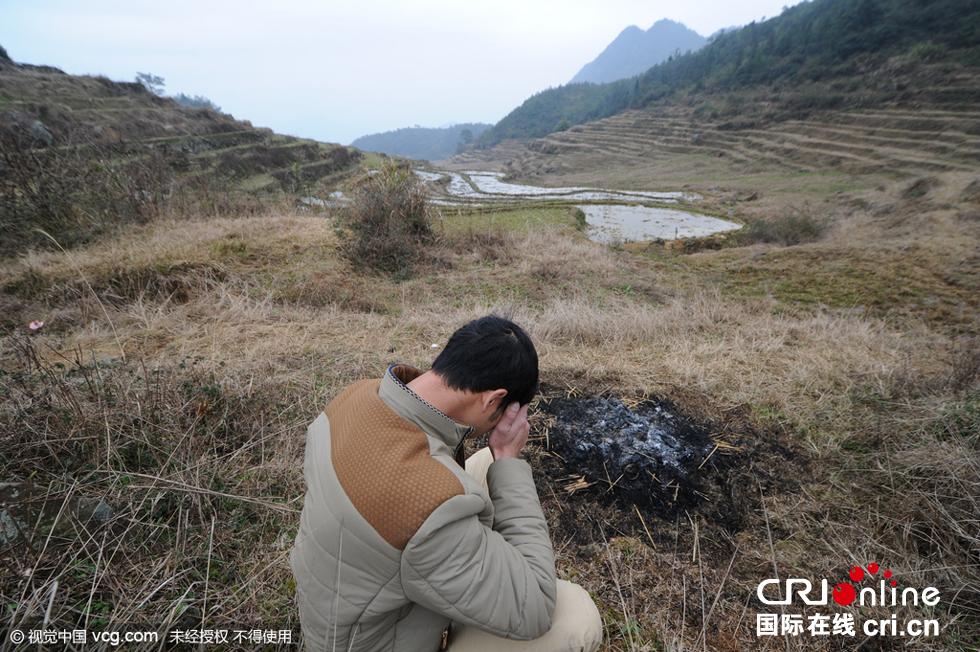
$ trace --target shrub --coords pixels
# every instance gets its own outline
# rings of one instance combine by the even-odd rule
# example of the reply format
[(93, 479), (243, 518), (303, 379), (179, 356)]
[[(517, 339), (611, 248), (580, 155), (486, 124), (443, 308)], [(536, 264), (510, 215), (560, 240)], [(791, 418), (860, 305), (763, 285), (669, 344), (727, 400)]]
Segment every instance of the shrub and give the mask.
[(340, 213), (337, 230), (341, 239), (339, 250), (356, 268), (391, 274), (397, 277), (408, 277), (416, 262), (424, 258), (426, 245), (432, 242), (434, 235), (431, 227), (430, 202), (423, 183), (406, 167), (400, 167), (389, 159), (376, 171), (367, 172), (348, 186), (349, 203)]
[(719, 109), (711, 103), (705, 103), (698, 106), (693, 112), (693, 117), (697, 120), (716, 120), (720, 114)]
[(928, 194), (930, 190), (940, 185), (939, 179), (935, 177), (926, 177), (915, 180), (903, 193), (904, 199), (917, 199), (923, 197)]
[(152, 151), (144, 155), (123, 157), (126, 152), (119, 145), (87, 143), (70, 129), (58, 134), (57, 147), (49, 147), (21, 120), (13, 123), (0, 124), (0, 256), (14, 254), (32, 246), (50, 246), (49, 236), (63, 246), (84, 242), (120, 224), (145, 222), (154, 217), (163, 209), (174, 174), (158, 152)]
[[(34, 336), (5, 337), (4, 346), (13, 349), (2, 364), (20, 359), (15, 367), (0, 369), (0, 477), (28, 499), (4, 505), (2, 592), (28, 596), (20, 601), (4, 599), (3, 628), (28, 627), (46, 617), (51, 627), (70, 630), (92, 625), (91, 612), (109, 623), (168, 623), (201, 606), (200, 597), (192, 598), (201, 577), (211, 576), (211, 596), (227, 583), (228, 618), (263, 629), (296, 629), (296, 616), (287, 597), (270, 590), (259, 600), (235, 598), (237, 578), (248, 577), (281, 588), (288, 577), (288, 568), (256, 576), (256, 550), (276, 550), (275, 542), (299, 517), (289, 501), (302, 499), (301, 476), (296, 472), (297, 454), (278, 433), (301, 432), (306, 415), (299, 413), (300, 395), (280, 386), (251, 385), (227, 374), (201, 370), (202, 357), (143, 365), (137, 360), (86, 359), (84, 352), (69, 353), (49, 362)], [(46, 558), (43, 569), (16, 582), (9, 579), (11, 565), (32, 563), (49, 542), (59, 552)], [(184, 555), (179, 547), (207, 551), (213, 540), (214, 555)], [(108, 584), (96, 593), (98, 612), (90, 597), (95, 577)], [(264, 459), (270, 438), (278, 441), (276, 455)], [(179, 530), (191, 538), (176, 539), (169, 533)], [(146, 590), (167, 582), (167, 591)], [(29, 596), (45, 595), (43, 606)], [(89, 647), (91, 651), (111, 649), (100, 644)], [(137, 643), (124, 649), (149, 649)]]
[(759, 219), (754, 219), (748, 222), (741, 235), (742, 244), (767, 243), (774, 243), (789, 246), (818, 241), (822, 237), (827, 227), (827, 223), (811, 216), (808, 211), (803, 211), (796, 209), (794, 213), (767, 220)]

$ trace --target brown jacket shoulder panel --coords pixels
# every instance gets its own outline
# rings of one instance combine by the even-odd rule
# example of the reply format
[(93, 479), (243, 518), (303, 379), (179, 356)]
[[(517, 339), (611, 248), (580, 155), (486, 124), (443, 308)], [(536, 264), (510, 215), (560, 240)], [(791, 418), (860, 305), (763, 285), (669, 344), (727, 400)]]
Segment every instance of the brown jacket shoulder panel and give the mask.
[(428, 438), (422, 430), (393, 412), (378, 396), (379, 379), (358, 382), (340, 394), (325, 410), (330, 425), (331, 439), (331, 457), (336, 476), (354, 507), (388, 544), (401, 551), (423, 523), (436, 508), (454, 496), (465, 493), (459, 479), (443, 464), (431, 456)]

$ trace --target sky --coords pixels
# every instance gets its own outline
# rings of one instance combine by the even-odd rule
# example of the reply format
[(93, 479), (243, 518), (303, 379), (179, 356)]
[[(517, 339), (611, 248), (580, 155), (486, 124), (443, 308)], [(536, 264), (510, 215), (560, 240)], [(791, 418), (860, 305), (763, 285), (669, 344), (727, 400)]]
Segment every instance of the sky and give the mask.
[(413, 126), (438, 127), (464, 122), (495, 123), (533, 94), (566, 83), (631, 24), (646, 29), (662, 18), (674, 19), (706, 37), (720, 29), (772, 17), (799, 0), (499, 0), (478, 3), (460, 0), (47, 0), (0, 0), (0, 44), (16, 62), (55, 66), (70, 74), (104, 75), (116, 81), (133, 81), (139, 71), (165, 78), (165, 94), (203, 95), (237, 118), (287, 134), (346, 145), (359, 136)]

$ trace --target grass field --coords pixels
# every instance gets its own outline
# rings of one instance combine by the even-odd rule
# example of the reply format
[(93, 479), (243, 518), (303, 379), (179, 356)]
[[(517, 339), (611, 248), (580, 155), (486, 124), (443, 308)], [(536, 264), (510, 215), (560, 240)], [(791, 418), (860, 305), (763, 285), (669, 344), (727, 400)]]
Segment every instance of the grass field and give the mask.
[[(842, 171), (836, 165), (773, 159), (756, 135), (745, 137), (740, 157), (703, 155), (698, 144), (644, 158), (658, 144), (623, 132), (634, 150), (622, 153), (611, 139), (589, 157), (503, 149), (481, 163), (489, 168), (515, 167), (544, 185), (593, 185), (702, 192), (706, 209), (773, 223), (803, 212), (827, 225), (817, 240), (791, 246), (762, 241), (676, 248), (644, 243), (610, 249), (584, 240), (567, 208), (525, 208), (466, 214), (447, 207), (436, 223), (437, 240), (407, 280), (355, 273), (338, 254), (332, 214), (293, 211), (225, 218), (193, 214), (154, 220), (69, 251), (34, 251), (4, 260), (0, 268), (0, 393), (0, 478), (37, 487), (54, 506), (98, 498), (114, 510), (108, 521), (85, 521), (57, 508), (58, 528), (21, 533), (30, 542), (0, 547), (1, 627), (99, 627), (146, 622), (190, 629), (204, 623), (277, 630), (298, 625), (287, 558), (305, 491), (301, 470), (305, 427), (341, 388), (399, 361), (427, 368), (440, 344), (463, 322), (491, 311), (507, 313), (526, 327), (539, 349), (545, 390), (542, 399), (600, 394), (666, 399), (717, 429), (729, 444), (705, 470), (706, 499), (698, 508), (661, 518), (612, 499), (611, 480), (578, 481), (547, 448), (548, 421), (537, 406), (530, 459), (559, 555), (559, 575), (582, 583), (597, 600), (607, 626), (606, 650), (818, 650), (977, 649), (980, 632), (980, 419), (980, 214), (973, 171), (917, 167), (907, 151), (896, 164)], [(779, 612), (760, 603), (755, 590), (766, 578), (847, 581), (848, 569), (875, 562), (893, 572), (904, 587), (940, 589), (938, 606), (907, 606), (897, 617), (938, 621), (939, 637), (757, 636), (757, 614)], [(822, 612), (851, 612), (859, 622), (892, 618), (888, 608), (829, 605)], [(551, 138), (598, 137), (586, 128)], [(814, 614), (797, 603), (784, 612)]]

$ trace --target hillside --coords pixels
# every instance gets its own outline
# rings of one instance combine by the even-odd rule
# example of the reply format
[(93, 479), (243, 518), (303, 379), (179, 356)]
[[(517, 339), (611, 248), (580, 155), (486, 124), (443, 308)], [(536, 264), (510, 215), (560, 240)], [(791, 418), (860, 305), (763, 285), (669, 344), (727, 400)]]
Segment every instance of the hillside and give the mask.
[[(980, 92), (970, 87), (949, 88), (942, 98), (929, 93), (928, 84), (922, 88), (896, 87), (880, 83), (893, 68), (918, 62), (945, 62), (953, 66), (972, 68), (980, 65), (980, 6), (969, 0), (900, 0), (888, 3), (881, 0), (816, 0), (787, 8), (780, 16), (721, 34), (699, 51), (658, 65), (634, 79), (599, 85), (578, 85), (550, 89), (531, 97), (478, 139), (477, 147), (487, 147), (509, 138), (539, 138), (557, 130), (557, 125), (570, 126), (614, 115), (626, 110), (703, 101), (706, 97), (737, 92), (752, 93), (752, 89), (773, 94), (774, 106), (767, 118), (795, 117), (794, 111), (812, 108), (866, 108), (890, 101), (908, 101), (920, 94), (950, 103), (976, 103)], [(827, 88), (829, 81), (841, 88)]]
[(443, 128), (431, 128), (413, 127), (359, 137), (351, 143), (351, 146), (363, 151), (381, 152), (389, 155), (421, 160), (436, 161), (448, 158), (471, 143), (492, 125), (480, 123), (462, 123)]
[[(902, 568), (902, 586), (937, 586), (944, 596), (942, 612), (980, 623), (980, 579), (974, 566), (980, 538), (970, 525), (980, 507), (980, 419), (980, 101), (980, 69), (945, 57), (907, 56), (888, 59), (859, 83), (850, 75), (821, 78), (807, 103), (790, 106), (786, 89), (761, 86), (730, 92), (690, 93), (685, 101), (635, 109), (537, 139), (507, 141), (485, 151), (474, 150), (449, 161), (455, 170), (502, 170), (511, 179), (541, 186), (681, 190), (703, 194), (702, 210), (746, 224), (737, 246), (721, 239), (625, 243), (622, 248), (650, 267), (664, 306), (683, 295), (689, 313), (673, 315), (682, 324), (699, 323), (688, 339), (665, 334), (672, 326), (634, 321), (628, 327), (647, 332), (637, 342), (653, 385), (663, 374), (713, 396), (718, 378), (747, 366), (754, 424), (783, 433), (781, 441), (798, 454), (781, 460), (756, 459), (773, 475), (755, 483), (755, 502), (730, 514), (735, 520), (759, 518), (756, 532), (720, 525), (722, 517), (673, 522), (681, 543), (664, 542), (635, 519), (635, 537), (618, 559), (643, 558), (626, 566), (633, 576), (605, 560), (589, 566), (593, 574), (618, 573), (598, 587), (630, 581), (635, 600), (617, 623), (641, 613), (649, 624), (638, 639), (653, 629), (665, 650), (786, 650), (871, 649), (972, 649), (980, 642), (980, 629), (929, 638), (862, 636), (757, 636), (756, 616), (777, 611), (756, 599), (760, 578), (785, 574), (834, 584), (872, 560)], [(896, 344), (893, 362), (865, 367), (851, 345), (871, 332)], [(605, 349), (617, 362), (583, 353), (582, 361), (619, 379), (629, 354), (611, 344)], [(699, 544), (717, 551), (704, 602), (691, 585), (700, 586)], [(729, 625), (711, 624), (689, 610), (712, 612), (715, 591), (733, 615)], [(798, 485), (773, 491), (772, 477), (788, 466)], [(623, 276), (623, 291), (649, 296), (638, 275)], [(609, 333), (626, 315), (590, 322), (597, 333)], [(840, 324), (849, 321), (818, 353), (816, 342)], [(746, 481), (732, 479), (726, 486), (738, 493)], [(815, 389), (836, 376), (836, 389)], [(735, 304), (754, 315), (726, 311)], [(624, 649), (640, 648), (625, 635)], [(700, 634), (676, 634), (685, 625)], [(890, 101), (864, 102), (891, 93)], [(863, 607), (855, 620), (872, 618)], [(898, 610), (879, 609), (881, 619)]]
[(626, 27), (593, 61), (585, 65), (568, 83), (605, 83), (633, 77), (666, 60), (672, 56), (698, 50), (707, 43), (707, 39), (679, 23), (663, 18), (645, 31), (635, 26)]
[[(530, 141), (513, 141), (485, 151), (474, 150), (447, 162), (457, 169), (487, 166), (506, 170), (513, 179), (533, 179), (546, 185), (583, 183), (605, 168), (636, 170), (619, 179), (618, 185), (643, 184), (660, 161), (681, 157), (705, 166), (715, 160), (746, 170), (766, 167), (785, 175), (824, 168), (840, 175), (882, 174), (904, 179), (943, 173), (974, 174), (980, 163), (980, 103), (948, 101), (980, 87), (980, 69), (918, 61), (879, 70), (875, 82), (882, 88), (904, 88), (907, 99), (843, 111), (812, 103), (802, 106), (774, 103), (770, 93), (705, 94), (687, 105), (632, 110)], [(849, 106), (859, 103), (861, 95), (875, 88), (848, 89), (851, 80), (839, 82), (829, 81), (821, 98), (828, 104)], [(672, 179), (677, 173), (663, 170), (655, 178)], [(699, 177), (693, 169), (688, 172), (692, 181)]]
[(122, 223), (143, 222), (163, 214), (254, 211), (312, 191), (317, 183), (327, 188), (355, 169), (361, 153), (349, 148), (279, 135), (208, 108), (187, 107), (152, 93), (139, 83), (113, 81), (104, 77), (72, 76), (52, 67), (18, 64), (0, 57), (0, 254), (9, 254), (51, 240), (34, 229), (40, 228), (63, 244), (85, 241)]
[[(247, 641), (202, 646), (219, 650), (287, 649), (300, 639), (289, 559), (306, 490), (302, 472), (307, 424), (345, 387), (402, 362), (426, 369), (455, 327), (491, 311), (510, 315), (528, 331), (540, 353), (542, 391), (531, 407), (532, 436), (526, 450), (554, 546), (558, 577), (580, 583), (597, 603), (606, 628), (602, 652), (976, 650), (980, 644), (980, 219), (980, 70), (969, 61), (970, 47), (906, 46), (807, 82), (692, 89), (558, 132), (467, 151), (442, 164), (452, 170), (496, 170), (535, 186), (682, 192), (699, 198), (683, 205), (744, 225), (736, 236), (599, 244), (585, 238), (571, 201), (430, 204), (433, 236), (411, 259), (411, 274), (362, 272), (336, 225), (351, 214), (333, 205), (311, 212), (272, 177), (224, 175), (212, 156), (238, 149), (189, 151), (187, 170), (162, 169), (188, 196), (169, 189), (148, 216), (76, 241), (71, 249), (24, 247), (0, 259), (0, 510), (0, 531), (0, 649), (20, 652), (11, 631), (131, 630), (135, 624), (186, 638), (210, 628), (240, 630)], [(0, 89), (32, 156), (88, 151), (54, 141), (78, 111), (96, 133), (105, 119), (132, 134), (132, 149), (103, 149), (114, 171), (152, 156), (141, 130), (216, 147), (224, 133), (252, 133), (247, 124), (219, 114), (181, 112), (126, 85), (23, 66)], [(681, 475), (638, 447), (624, 467), (620, 454), (577, 460), (581, 442), (615, 443), (630, 417), (655, 415), (681, 424), (699, 451)], [(820, 593), (822, 580), (874, 589), (887, 571), (904, 594), (935, 587), (939, 603), (767, 604), (758, 599), (763, 582), (805, 579)], [(112, 205), (154, 196), (101, 183), (85, 199)], [(79, 96), (57, 102), (60, 119), (47, 121), (62, 87), (117, 110), (90, 113)], [(372, 173), (344, 188), (380, 202)], [(17, 202), (45, 176), (31, 172), (4, 200)], [(782, 614), (803, 626), (793, 633), (766, 633), (766, 618), (783, 628)], [(160, 643), (115, 647), (105, 641), (85, 650), (159, 650)], [(936, 626), (924, 637), (905, 629), (912, 622)], [(340, 182), (347, 167), (312, 184)], [(903, 633), (868, 631), (893, 622)], [(413, 179), (394, 166), (391, 179)]]

